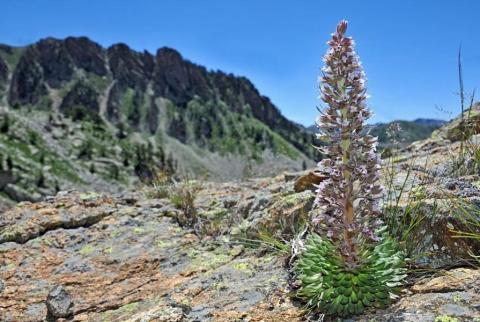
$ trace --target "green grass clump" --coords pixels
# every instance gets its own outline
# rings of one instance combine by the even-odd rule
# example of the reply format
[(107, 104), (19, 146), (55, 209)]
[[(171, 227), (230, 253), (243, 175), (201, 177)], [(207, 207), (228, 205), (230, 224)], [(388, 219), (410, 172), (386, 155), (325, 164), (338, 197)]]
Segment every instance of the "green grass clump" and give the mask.
[(191, 180), (186, 180), (178, 182), (175, 181), (170, 187), (168, 191), (168, 196), (169, 200), (175, 207), (181, 211), (179, 215), (175, 217), (180, 226), (193, 227), (197, 226), (199, 219), (197, 211), (195, 207), (195, 200), (199, 191), (201, 190), (202, 186), (199, 181)]
[(87, 73), (86, 75), (86, 79), (92, 86), (97, 92), (102, 93), (105, 91), (112, 80), (110, 78), (102, 76), (97, 75), (93, 73)]
[(380, 243), (373, 248), (365, 247), (360, 253), (362, 260), (358, 267), (351, 269), (347, 269), (341, 257), (337, 257), (333, 243), (327, 239), (322, 239), (318, 234), (311, 234), (307, 240), (305, 250), (300, 254), (295, 269), (301, 286), (296, 296), (307, 301), (306, 306), (308, 310), (320, 312), (327, 315), (342, 316), (342, 317), (355, 314), (360, 314), (369, 307), (382, 308), (389, 304), (391, 300), (399, 291), (399, 287), (405, 276), (404, 259), (403, 253), (398, 251), (395, 242), (384, 234)]

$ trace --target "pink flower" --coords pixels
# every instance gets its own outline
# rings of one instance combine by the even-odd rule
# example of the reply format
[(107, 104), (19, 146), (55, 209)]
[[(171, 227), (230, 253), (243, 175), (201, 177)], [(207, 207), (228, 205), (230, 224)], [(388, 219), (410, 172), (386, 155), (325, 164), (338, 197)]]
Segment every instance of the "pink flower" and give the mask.
[[(318, 185), (316, 203), (321, 212), (312, 218), (312, 224), (317, 231), (326, 230), (325, 235), (329, 238), (334, 238), (336, 246), (351, 267), (359, 257), (357, 253), (362, 239), (376, 240), (375, 231), (380, 224), (378, 218), (380, 213), (379, 202), (383, 189), (379, 183), (380, 159), (375, 151), (377, 139), (364, 134), (363, 129), (366, 121), (372, 114), (366, 105), (365, 76), (360, 61), (354, 49), (355, 42), (345, 35), (348, 23), (343, 19), (338, 25), (336, 31), (328, 42), (330, 47), (323, 59), (325, 65), (322, 69), (323, 74), (320, 78), (321, 97), (327, 106), (317, 120), (319, 135), (328, 145), (320, 149), (327, 157), (318, 164), (317, 172), (329, 178)], [(357, 187), (356, 192), (350, 187)]]

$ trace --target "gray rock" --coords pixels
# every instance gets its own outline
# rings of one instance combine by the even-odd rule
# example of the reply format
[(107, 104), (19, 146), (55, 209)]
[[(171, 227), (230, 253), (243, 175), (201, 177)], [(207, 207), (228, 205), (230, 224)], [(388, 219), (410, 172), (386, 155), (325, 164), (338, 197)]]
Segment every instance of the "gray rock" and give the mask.
[(472, 309), (464, 305), (461, 305), (453, 303), (447, 303), (439, 308), (439, 310), (443, 315), (452, 316), (473, 316), (475, 313)]
[(48, 295), (46, 303), (49, 315), (56, 318), (63, 318), (71, 316), (73, 313), (73, 307), (74, 305), (70, 295), (65, 289), (62, 285), (55, 285), (51, 290)]
[(56, 268), (54, 272), (57, 274), (68, 273), (80, 272), (83, 273), (92, 271), (93, 269), (89, 262), (85, 260), (82, 256), (77, 255), (69, 258), (64, 261), (63, 265)]
[(3, 280), (0, 279), (0, 293), (1, 293), (3, 292), (5, 288), (5, 284)]

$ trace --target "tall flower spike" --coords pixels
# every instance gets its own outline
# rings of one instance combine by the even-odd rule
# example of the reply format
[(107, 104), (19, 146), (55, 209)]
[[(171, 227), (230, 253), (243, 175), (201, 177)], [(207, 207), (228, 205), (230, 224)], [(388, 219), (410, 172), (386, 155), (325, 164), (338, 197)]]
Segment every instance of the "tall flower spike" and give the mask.
[(317, 172), (328, 178), (318, 186), (316, 204), (319, 208), (312, 220), (314, 230), (330, 238), (342, 256), (347, 267), (354, 268), (361, 264), (359, 253), (362, 244), (369, 241), (376, 241), (375, 232), (381, 223), (379, 219), (379, 200), (383, 194), (383, 188), (379, 183), (380, 159), (376, 152), (377, 139), (364, 133), (365, 121), (372, 115), (366, 104), (367, 97), (365, 85), (365, 76), (358, 57), (355, 52), (353, 39), (345, 36), (347, 21), (343, 20), (338, 24), (336, 31), (328, 42), (329, 48), (324, 58), (325, 65), (322, 69), (323, 75), (320, 79), (321, 98), (327, 105), (316, 122), (320, 132), (318, 136), (326, 145), (321, 149), (326, 158), (319, 162)]
[(384, 192), (379, 182), (380, 160), (375, 150), (377, 139), (364, 133), (364, 123), (372, 114), (366, 106), (367, 98), (363, 72), (353, 47), (353, 40), (345, 35), (347, 28), (347, 22), (342, 20), (328, 43), (330, 47), (324, 59), (323, 75), (320, 79), (322, 98), (328, 106), (322, 111), (318, 121), (320, 131), (319, 136), (327, 143), (320, 149), (327, 157), (318, 164), (318, 173), (327, 178), (318, 186), (316, 202), (317, 208), (312, 213), (311, 229), (304, 243), (294, 267), (299, 287), (297, 296), (304, 301), (307, 308), (318, 313), (339, 317), (362, 313), (366, 308), (385, 307), (398, 292), (405, 276), (404, 253), (398, 250), (396, 242), (386, 233), (386, 227), (379, 228), (380, 220), (379, 200)]

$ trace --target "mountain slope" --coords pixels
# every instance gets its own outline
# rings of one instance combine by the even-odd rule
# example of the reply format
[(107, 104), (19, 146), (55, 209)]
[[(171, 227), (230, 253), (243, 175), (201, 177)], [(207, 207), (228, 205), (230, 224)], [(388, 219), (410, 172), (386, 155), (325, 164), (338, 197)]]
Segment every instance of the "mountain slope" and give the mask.
[(378, 137), (380, 147), (384, 147), (390, 145), (390, 139), (387, 133), (390, 126), (395, 123), (399, 125), (400, 129), (397, 140), (403, 145), (407, 145), (415, 141), (426, 139), (432, 134), (432, 132), (444, 125), (446, 122), (442, 120), (430, 119), (417, 119), (412, 121), (398, 120), (387, 123), (378, 123), (370, 126), (370, 133), (373, 135)]
[[(446, 121), (434, 119), (426, 119), (420, 118), (412, 121), (398, 120), (387, 123), (378, 123), (367, 126), (367, 130), (374, 136), (378, 137), (380, 149), (390, 144), (390, 139), (387, 133), (389, 128), (394, 124), (400, 124), (400, 131), (398, 134), (398, 139), (404, 146), (415, 141), (426, 139), (436, 130), (446, 124)], [(316, 126), (312, 124), (307, 130), (311, 133), (317, 133), (318, 131)]]
[(252, 176), (268, 176), (283, 170), (297, 170), (312, 164), (314, 153), (311, 134), (298, 125), (286, 119), (267, 97), (261, 95), (248, 79), (217, 71), (210, 71), (185, 59), (172, 48), (160, 48), (155, 55), (134, 51), (124, 44), (116, 44), (106, 49), (84, 37), (70, 37), (63, 40), (48, 38), (23, 48), (0, 45), (0, 97), (3, 107), (0, 112), (0, 197), (16, 200), (36, 200), (41, 196), (61, 189), (85, 186), (114, 191), (133, 184), (142, 179), (152, 179), (159, 170), (182, 175), (204, 175), (216, 180), (237, 179)]
[[(176, 134), (181, 141), (187, 140), (184, 134), (187, 124), (183, 121), (190, 101), (197, 99), (203, 103), (212, 102), (216, 104), (223, 102), (232, 113), (249, 114), (283, 136), (300, 150), (308, 154), (312, 152), (307, 143), (309, 139), (301, 133), (295, 134), (300, 129), (297, 125), (286, 119), (267, 97), (262, 96), (248, 79), (217, 71), (208, 71), (203, 67), (184, 60), (178, 52), (169, 48), (160, 48), (154, 56), (146, 52), (140, 53), (132, 50), (124, 44), (118, 44), (105, 49), (85, 38), (69, 38), (62, 40), (49, 38), (23, 49), (16, 49), (3, 46), (2, 51), (5, 58), (19, 63), (6, 64), (13, 73), (8, 95), (8, 101), (11, 106), (28, 105), (47, 107), (53, 107), (51, 93), (59, 92), (61, 100), (68, 95), (70, 99), (61, 104), (61, 110), (67, 113), (77, 113), (74, 104), (82, 105), (93, 113), (100, 112), (100, 107), (96, 102), (101, 95), (105, 95), (106, 101), (105, 118), (112, 123), (126, 122), (132, 127), (155, 132), (158, 126), (154, 120), (159, 111), (153, 99), (160, 97), (165, 98), (177, 108), (179, 120), (169, 123), (168, 131)], [(208, 139), (211, 122), (205, 122), (203, 130)]]

